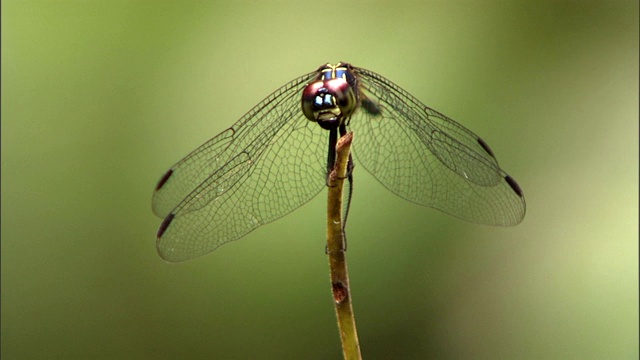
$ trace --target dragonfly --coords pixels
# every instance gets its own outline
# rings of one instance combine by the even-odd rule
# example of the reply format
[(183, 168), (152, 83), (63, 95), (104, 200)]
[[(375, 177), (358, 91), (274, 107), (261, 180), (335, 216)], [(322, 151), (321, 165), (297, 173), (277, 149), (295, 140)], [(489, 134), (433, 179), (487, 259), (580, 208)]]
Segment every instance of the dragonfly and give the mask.
[(335, 65), (326, 64), (283, 85), (251, 109), (234, 124), (190, 153), (170, 168), (157, 183), (152, 200), (153, 213), (163, 220), (158, 230), (156, 246), (160, 257), (172, 263), (202, 256), (231, 241), (239, 239), (259, 227), (282, 217), (308, 202), (327, 185), (327, 177), (335, 159), (335, 145), (338, 138), (351, 130), (355, 134), (349, 168), (345, 220), (351, 203), (354, 163), (363, 167), (391, 192), (411, 202), (439, 210), (464, 220), (487, 225), (514, 226), (524, 219), (526, 207), (523, 191), (516, 181), (500, 168), (493, 151), (484, 140), (457, 122), (429, 107), (391, 81), (376, 73), (341, 61)]

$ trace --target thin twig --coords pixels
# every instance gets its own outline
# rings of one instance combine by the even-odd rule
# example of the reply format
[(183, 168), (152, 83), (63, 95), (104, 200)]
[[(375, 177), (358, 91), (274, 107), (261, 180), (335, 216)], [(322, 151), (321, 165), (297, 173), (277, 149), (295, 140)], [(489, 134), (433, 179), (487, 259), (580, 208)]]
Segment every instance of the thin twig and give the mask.
[(360, 350), (352, 304), (346, 258), (344, 249), (345, 243), (342, 221), (343, 184), (346, 177), (346, 172), (353, 133), (348, 133), (339, 139), (336, 146), (336, 157), (335, 166), (328, 179), (327, 237), (327, 249), (329, 260), (332, 289), (343, 351), (344, 359), (348, 360), (361, 359)]

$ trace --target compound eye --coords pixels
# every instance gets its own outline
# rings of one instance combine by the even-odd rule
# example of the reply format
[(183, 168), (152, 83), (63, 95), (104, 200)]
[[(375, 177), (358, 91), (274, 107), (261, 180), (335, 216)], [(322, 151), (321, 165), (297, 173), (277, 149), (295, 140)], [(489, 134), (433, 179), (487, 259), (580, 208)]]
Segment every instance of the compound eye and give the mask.
[(356, 100), (353, 89), (349, 84), (344, 78), (336, 78), (325, 82), (325, 86), (336, 98), (336, 102), (344, 116), (348, 116), (355, 110), (356, 104)]
[(302, 107), (303, 113), (309, 120), (313, 121), (317, 121), (315, 114), (317, 107), (321, 104), (318, 104), (318, 95), (321, 90), (323, 86), (323, 82), (319, 81), (314, 83), (307, 85), (303, 91), (302, 98)]

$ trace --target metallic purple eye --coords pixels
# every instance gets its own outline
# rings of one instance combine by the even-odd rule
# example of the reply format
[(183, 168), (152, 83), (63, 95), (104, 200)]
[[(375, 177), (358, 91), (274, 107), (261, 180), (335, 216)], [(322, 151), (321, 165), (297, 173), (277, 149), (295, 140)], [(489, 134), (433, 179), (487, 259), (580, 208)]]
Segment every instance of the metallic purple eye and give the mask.
[(345, 122), (348, 117), (352, 115), (357, 105), (357, 101), (356, 94), (354, 90), (344, 77), (334, 78), (327, 79), (327, 72), (325, 71), (322, 76), (325, 80), (318, 80), (307, 85), (303, 91), (302, 98), (302, 109), (305, 116), (310, 120), (319, 124), (322, 128), (327, 129), (336, 128)]

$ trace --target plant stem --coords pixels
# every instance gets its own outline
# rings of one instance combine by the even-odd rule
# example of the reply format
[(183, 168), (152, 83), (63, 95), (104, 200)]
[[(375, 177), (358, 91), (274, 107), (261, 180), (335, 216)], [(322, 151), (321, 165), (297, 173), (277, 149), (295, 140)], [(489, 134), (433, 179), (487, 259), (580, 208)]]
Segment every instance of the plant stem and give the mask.
[(361, 359), (361, 356), (351, 298), (345, 250), (345, 242), (342, 221), (342, 212), (343, 188), (349, 156), (353, 133), (348, 133), (339, 139), (336, 145), (336, 159), (334, 168), (329, 175), (328, 184), (327, 233), (327, 251), (329, 258), (330, 272), (333, 295), (343, 351), (344, 360)]

